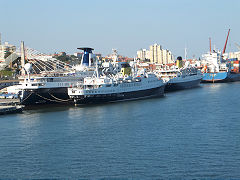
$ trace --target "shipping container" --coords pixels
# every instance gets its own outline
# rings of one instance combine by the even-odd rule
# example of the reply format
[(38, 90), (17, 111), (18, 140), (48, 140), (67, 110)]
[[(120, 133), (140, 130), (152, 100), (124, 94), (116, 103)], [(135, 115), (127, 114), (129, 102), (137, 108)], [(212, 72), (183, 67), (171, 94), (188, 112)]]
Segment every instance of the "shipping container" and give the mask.
[(229, 61), (237, 61), (237, 58), (231, 58), (229, 59), (227, 60)]

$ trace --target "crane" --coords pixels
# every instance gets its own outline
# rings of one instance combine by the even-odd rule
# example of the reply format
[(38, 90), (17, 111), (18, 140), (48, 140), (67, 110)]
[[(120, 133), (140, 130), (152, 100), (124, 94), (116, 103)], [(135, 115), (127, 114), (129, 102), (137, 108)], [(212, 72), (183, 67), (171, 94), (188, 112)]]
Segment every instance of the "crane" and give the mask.
[(230, 30), (229, 28), (228, 33), (224, 47), (222, 54), (224, 54), (226, 49), (228, 39), (230, 31)]

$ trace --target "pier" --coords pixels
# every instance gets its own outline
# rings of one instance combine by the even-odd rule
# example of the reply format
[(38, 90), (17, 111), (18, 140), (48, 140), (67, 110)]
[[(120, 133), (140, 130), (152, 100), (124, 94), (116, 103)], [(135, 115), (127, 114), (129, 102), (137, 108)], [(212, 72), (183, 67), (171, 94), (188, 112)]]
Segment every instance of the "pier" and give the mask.
[(24, 106), (20, 105), (19, 104), (20, 100), (19, 102), (19, 99), (0, 99), (0, 115), (9, 114), (22, 112)]
[(0, 80), (0, 89), (2, 89), (6, 87), (18, 84), (20, 80), (16, 79), (17, 80)]

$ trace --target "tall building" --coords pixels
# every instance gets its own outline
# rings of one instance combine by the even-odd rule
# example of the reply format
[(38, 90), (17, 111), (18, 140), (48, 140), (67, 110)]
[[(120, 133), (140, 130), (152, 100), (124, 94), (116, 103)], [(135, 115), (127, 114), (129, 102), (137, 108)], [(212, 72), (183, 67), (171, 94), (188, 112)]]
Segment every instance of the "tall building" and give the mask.
[(2, 45), (0, 41), (0, 62), (4, 62), (7, 57), (7, 56), (16, 51), (16, 46), (8, 44), (8, 42), (6, 42), (3, 44)]
[(149, 53), (150, 57), (149, 58), (151, 63), (155, 63), (158, 64), (159, 60), (162, 59), (162, 47), (160, 45), (156, 44), (152, 45), (149, 47)]
[(149, 50), (143, 49), (139, 49), (141, 50), (137, 51), (137, 58), (141, 60), (145, 60), (149, 59)]
[(174, 58), (172, 54), (169, 50), (162, 49), (162, 46), (158, 44), (154, 44), (149, 47), (149, 50), (143, 49), (137, 51), (137, 56), (140, 60), (144, 60), (149, 59), (151, 63), (158, 64), (167, 64), (172, 63), (174, 62)]

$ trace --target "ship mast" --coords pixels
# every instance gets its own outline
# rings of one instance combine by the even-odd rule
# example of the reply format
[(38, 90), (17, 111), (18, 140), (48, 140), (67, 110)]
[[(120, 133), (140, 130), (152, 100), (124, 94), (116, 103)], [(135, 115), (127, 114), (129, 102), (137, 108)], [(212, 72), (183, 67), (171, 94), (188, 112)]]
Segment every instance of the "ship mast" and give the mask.
[(187, 60), (187, 48), (185, 46), (185, 60)]
[(210, 48), (210, 55), (211, 53), (211, 37), (209, 38)]
[(22, 76), (26, 75), (24, 68), (25, 64), (25, 54), (24, 41), (21, 41), (21, 69), (22, 67), (21, 71), (21, 75), (24, 75)]

